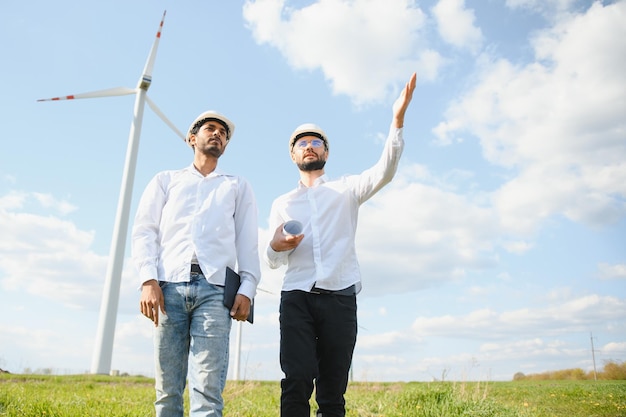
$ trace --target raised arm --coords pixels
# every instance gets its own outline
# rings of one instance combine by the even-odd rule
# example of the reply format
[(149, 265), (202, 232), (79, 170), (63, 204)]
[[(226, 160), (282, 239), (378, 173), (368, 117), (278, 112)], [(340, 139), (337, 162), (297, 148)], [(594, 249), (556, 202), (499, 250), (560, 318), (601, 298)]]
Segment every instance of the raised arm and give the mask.
[(413, 93), (416, 85), (416, 73), (413, 73), (410, 79), (406, 84), (401, 93), (394, 103), (392, 108), (393, 110), (393, 123), (394, 127), (398, 128), (402, 128), (404, 124), (404, 119), (405, 113), (407, 109), (412, 98)]

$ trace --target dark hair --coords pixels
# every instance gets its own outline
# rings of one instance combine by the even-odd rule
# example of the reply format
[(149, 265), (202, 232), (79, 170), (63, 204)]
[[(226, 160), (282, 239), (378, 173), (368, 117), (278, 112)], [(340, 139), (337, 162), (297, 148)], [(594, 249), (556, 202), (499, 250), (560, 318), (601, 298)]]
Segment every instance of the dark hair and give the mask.
[(200, 128), (201, 127), (206, 123), (211, 121), (215, 121), (220, 123), (226, 130), (226, 139), (230, 141), (230, 129), (228, 125), (220, 119), (211, 117), (207, 117), (196, 122), (190, 130), (190, 134), (197, 134)]

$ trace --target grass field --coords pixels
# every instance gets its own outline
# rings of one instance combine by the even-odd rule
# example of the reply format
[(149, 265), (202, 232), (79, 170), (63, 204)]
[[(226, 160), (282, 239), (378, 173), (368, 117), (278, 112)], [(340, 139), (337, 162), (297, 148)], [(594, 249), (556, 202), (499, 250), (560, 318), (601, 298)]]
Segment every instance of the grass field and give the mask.
[[(395, 383), (375, 383), (359, 382), (351, 383), (346, 394), (348, 417), (456, 417), (460, 416), (487, 417), (516, 417), (521, 416), (544, 417), (626, 417), (626, 381), (550, 381)], [(66, 376), (1, 374), (0, 379), (0, 416), (15, 417), (139, 417), (154, 415), (152, 402), (154, 397), (153, 379), (141, 377), (116, 377), (93, 375), (76, 375)], [(279, 413), (280, 383), (275, 381), (228, 381), (224, 395), (226, 403), (225, 417), (276, 417)]]

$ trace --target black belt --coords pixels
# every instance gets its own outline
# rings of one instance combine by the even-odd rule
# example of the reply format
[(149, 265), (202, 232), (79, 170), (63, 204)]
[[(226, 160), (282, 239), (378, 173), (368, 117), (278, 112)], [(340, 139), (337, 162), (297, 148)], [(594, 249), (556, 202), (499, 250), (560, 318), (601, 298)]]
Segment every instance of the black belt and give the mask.
[(191, 264), (191, 273), (203, 274), (203, 273), (199, 265), (197, 264)]
[(344, 289), (334, 291), (320, 288), (316, 287), (315, 286), (311, 288), (310, 293), (314, 294), (333, 295), (351, 296), (356, 294), (356, 289), (354, 284)]

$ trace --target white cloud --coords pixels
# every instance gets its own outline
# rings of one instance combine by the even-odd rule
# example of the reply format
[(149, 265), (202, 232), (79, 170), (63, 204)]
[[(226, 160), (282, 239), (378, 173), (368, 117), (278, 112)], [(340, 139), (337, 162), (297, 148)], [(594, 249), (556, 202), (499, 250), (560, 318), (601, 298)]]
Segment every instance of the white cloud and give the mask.
[(476, 310), (462, 316), (417, 317), (411, 329), (422, 337), (433, 336), (457, 338), (495, 339), (506, 338), (516, 335), (522, 338), (532, 336), (536, 337), (579, 332), (593, 326), (605, 328), (609, 322), (625, 322), (626, 302), (615, 297), (591, 295), (568, 300), (562, 303), (536, 309), (526, 308), (509, 311), (499, 312), (489, 309)]
[[(437, 285), (461, 278), (470, 270), (478, 270), (495, 266), (495, 253), (500, 231), (493, 221), (494, 213), (490, 208), (483, 207), (468, 197), (417, 182), (411, 173), (419, 173), (424, 178), (424, 173), (419, 169), (408, 167), (398, 174), (392, 183), (379, 192), (374, 198), (361, 207), (357, 243), (357, 247), (365, 289), (375, 294), (399, 293)], [(379, 277), (394, 276), (393, 280), (381, 281)]]
[(505, 60), (483, 61), (478, 84), (448, 109), (446, 119), (433, 130), (443, 144), (452, 144), (457, 136), (468, 132), (478, 138), (488, 161), (519, 173), (493, 196), (503, 226), (515, 233), (532, 232), (541, 220), (555, 214), (561, 214), (572, 220), (594, 225), (611, 224), (626, 215), (626, 143), (623, 138), (626, 127), (626, 86), (623, 75), (626, 71), (626, 1), (606, 6), (596, 3), (584, 14), (571, 16), (559, 22), (554, 28), (539, 33), (533, 41), (537, 61), (519, 67)]
[[(587, 344), (583, 342), (585, 348), (581, 349), (579, 343), (573, 343), (571, 335), (588, 334), (588, 328), (615, 334), (623, 333), (626, 317), (625, 300), (608, 296), (590, 295), (554, 301), (545, 306), (498, 311), (486, 308), (453, 315), (428, 316), (417, 316), (409, 328), (398, 328), (393, 331), (360, 334), (357, 344), (358, 358), (365, 362), (384, 352), (391, 363), (407, 357), (406, 352), (413, 352), (419, 358), (414, 368), (415, 372), (423, 372), (428, 369), (459, 368), (467, 367), (469, 362), (514, 362), (520, 367), (531, 359), (548, 361), (563, 356), (580, 359), (588, 356)], [(419, 352), (430, 349), (433, 344), (451, 347), (441, 349), (437, 358), (423, 357)], [(623, 342), (614, 342), (602, 348), (606, 354), (623, 350)], [(450, 345), (450, 339), (463, 341), (465, 354), (458, 355)], [(544, 370), (547, 365), (534, 365), (528, 367), (538, 366)]]
[(15, 209), (23, 207), (25, 201), (28, 195), (27, 193), (14, 191), (9, 191), (6, 195), (0, 196), (0, 210), (8, 210)]
[(626, 264), (616, 264), (612, 265), (607, 263), (602, 263), (598, 265), (598, 275), (600, 279), (608, 280), (611, 279), (619, 279), (623, 280), (626, 279)]
[(483, 39), (482, 33), (480, 29), (474, 25), (475, 18), (473, 10), (465, 8), (465, 0), (441, 0), (431, 9), (436, 19), (439, 33), (443, 40), (459, 48), (466, 48), (473, 52), (477, 52), (482, 43)]
[[(355, 357), (357, 376), (364, 372), (368, 378), (376, 372), (379, 379), (394, 380), (398, 372), (424, 379), (424, 373), (440, 379), (441, 372), (450, 372), (449, 379), (509, 379), (519, 370), (541, 372), (550, 369), (564, 369), (570, 367), (579, 367), (590, 369), (588, 345), (588, 329), (592, 328), (616, 340), (600, 349), (605, 357), (623, 351), (623, 343), (617, 335), (624, 334), (624, 324), (626, 320), (625, 300), (607, 296), (589, 295), (549, 301), (547, 305), (500, 311), (488, 308), (472, 310), (464, 313), (435, 316), (417, 316), (410, 327), (389, 331), (367, 332), (359, 335)], [(373, 361), (381, 355), (385, 356), (385, 363), (405, 364), (400, 372), (397, 366), (387, 370), (373, 368)], [(453, 348), (457, 343), (463, 345), (463, 354)], [(423, 353), (437, 351), (437, 355)], [(495, 369), (497, 374), (490, 373)]]
[(626, 342), (612, 342), (605, 344), (601, 349), (602, 353), (607, 354), (607, 355), (614, 354), (618, 357), (623, 357), (624, 353), (625, 351), (626, 353)]
[[(72, 307), (86, 307), (99, 303), (101, 288), (97, 287), (99, 279), (104, 273), (105, 257), (96, 255), (90, 250), (94, 237), (94, 232), (80, 230), (71, 222), (46, 214), (41, 215), (25, 212), (23, 206), (29, 194), (16, 192), (12, 192), (0, 198), (0, 229), (4, 230), (0, 237), (0, 269), (3, 273), (0, 279), (0, 285), (6, 290), (13, 290), (19, 287), (26, 289), (29, 293), (61, 301)], [(53, 209), (65, 206), (52, 197), (47, 196), (36, 200), (45, 202), (44, 208)]]
[(32, 193), (33, 197), (40, 203), (42, 207), (47, 208), (52, 208), (59, 212), (59, 213), (63, 215), (68, 214), (76, 210), (78, 208), (70, 203), (66, 201), (55, 199), (51, 194), (45, 193)]
[(512, 253), (521, 254), (522, 254), (532, 249), (533, 245), (532, 243), (525, 241), (511, 241), (507, 242), (504, 242), (503, 245), (506, 249), (508, 251)]
[(345, 94), (351, 97), (357, 105), (383, 100), (393, 92), (396, 83), (404, 83), (412, 72), (418, 72), (420, 79), (431, 79), (435, 77), (443, 60), (436, 51), (424, 47), (420, 34), (425, 22), (425, 15), (412, 0), (401, 0), (390, 2), (386, 0), (321, 0), (301, 8), (287, 8), (285, 0), (249, 0), (244, 4), (243, 15), (257, 42), (261, 44), (266, 43), (278, 49), (295, 69), (312, 70), (320, 69), (330, 83), (335, 94)]
[(534, 337), (535, 338), (524, 338), (517, 340), (494, 343), (485, 343), (480, 346), (480, 355), (487, 358), (491, 361), (513, 361), (524, 363), (533, 360), (552, 361), (563, 357), (576, 358), (587, 355), (586, 351), (577, 347), (571, 347), (570, 344), (558, 339), (552, 340)]
[(397, 346), (407, 345), (407, 341), (415, 339), (410, 335), (401, 331), (394, 331), (392, 332), (388, 332), (373, 334), (364, 334), (358, 336), (358, 344), (363, 349), (375, 349), (379, 350), (389, 346), (399, 345)]
[(41, 207), (47, 210), (52, 209), (63, 215), (69, 214), (77, 209), (77, 207), (67, 201), (59, 199), (48, 193), (28, 192), (30, 193), (12, 190), (0, 197), (0, 210), (10, 210), (24, 208), (29, 201), (33, 200), (37, 203), (37, 207)]
[(560, 13), (568, 10), (575, 4), (577, 0), (506, 0), (505, 5), (513, 9), (523, 8), (548, 15), (552, 15), (554, 13)]

